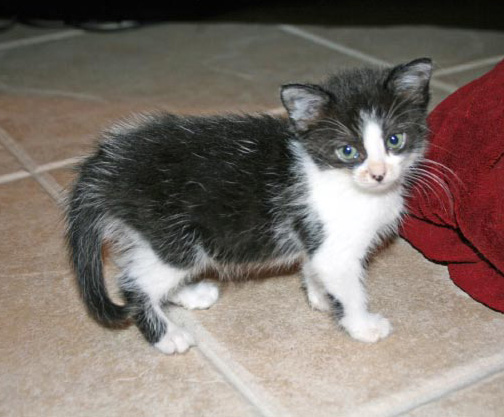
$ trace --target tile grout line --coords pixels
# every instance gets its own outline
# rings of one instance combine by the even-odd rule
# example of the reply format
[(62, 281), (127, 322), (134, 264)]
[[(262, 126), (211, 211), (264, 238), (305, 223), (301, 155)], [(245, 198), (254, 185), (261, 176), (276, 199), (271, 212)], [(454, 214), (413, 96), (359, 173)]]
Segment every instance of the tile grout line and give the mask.
[(7, 174), (1, 175), (0, 178), (0, 184), (4, 184), (12, 182), (30, 177), (30, 175), (27, 171), (23, 170), (18, 171)]
[(63, 201), (63, 190), (55, 180), (48, 174), (37, 172), (37, 165), (35, 162), (25, 151), (4, 129), (0, 128), (0, 142), (20, 163), (26, 170), (59, 205), (61, 205)]
[(75, 157), (67, 158), (65, 159), (47, 163), (39, 166), (36, 170), (37, 173), (40, 173), (66, 167), (70, 165), (74, 165), (79, 163), (83, 161), (84, 156), (77, 156), (79, 157)]
[(343, 45), (314, 34), (310, 32), (292, 25), (282, 24), (278, 26), (281, 31), (297, 36), (327, 48), (369, 63), (380, 66), (390, 65), (388, 62), (370, 55), (364, 53), (352, 48)]
[[(73, 157), (44, 164), (37, 167), (34, 172), (38, 173), (42, 173), (54, 170), (76, 164), (82, 161), (82, 157)], [(30, 177), (31, 175), (28, 171), (24, 170), (20, 170), (8, 174), (0, 175), (0, 184), (12, 182)]]
[(6, 93), (10, 93), (18, 95), (25, 94), (37, 96), (42, 97), (60, 97), (78, 100), (103, 103), (107, 103), (107, 100), (99, 96), (94, 95), (85, 93), (68, 91), (60, 90), (55, 90), (39, 88), (13, 87), (1, 82), (0, 83), (0, 92)]
[[(491, 357), (490, 360), (497, 358), (498, 362), (496, 366), (495, 364), (489, 366), (483, 373), (478, 365), (472, 366), (476, 369), (472, 376), (464, 382), (457, 382), (449, 389), (439, 395), (434, 395), (422, 401), (420, 401), (404, 410), (397, 410), (386, 417), (400, 417), (405, 415), (404, 413), (408, 412), (428, 404), (433, 404), (458, 392), (475, 386), (488, 380), (495, 376), (500, 374), (504, 375), (504, 358), (500, 353)], [(440, 381), (439, 385), (444, 387), (444, 381)], [(451, 379), (456, 379), (460, 375), (456, 375)]]
[(495, 377), (504, 377), (504, 368), (492, 371), (485, 375), (480, 378), (476, 378), (472, 381), (465, 385), (461, 385), (438, 397), (434, 397), (427, 401), (418, 404), (405, 410), (386, 416), (387, 417), (403, 417), (407, 416), (409, 412), (420, 408), (424, 406), (433, 405), (444, 399), (449, 399), (451, 395), (456, 394), (467, 389), (476, 388), (481, 384), (484, 384), (491, 381)]
[(437, 70), (436, 73), (437, 76), (443, 76), (450, 75), (478, 68), (484, 66), (495, 64), (499, 62), (504, 59), (504, 55), (495, 56), (473, 61), (466, 62), (466, 63), (449, 67), (442, 69)]
[[(284, 32), (304, 39), (354, 58), (378, 66), (387, 66), (391, 65), (389, 62), (341, 44), (330, 40), (295, 26), (282, 24), (277, 27)], [(434, 79), (432, 78), (431, 83), (432, 86), (451, 94), (458, 89), (458, 86)]]
[(343, 416), (348, 417), (358, 417), (362, 416), (377, 417), (399, 417), (412, 410), (447, 397), (451, 394), (474, 385), (504, 371), (504, 354), (499, 353), (488, 357), (479, 359), (470, 363), (452, 368), (441, 375), (427, 380), (421, 385), (416, 385), (401, 391), (397, 391), (391, 395), (385, 396), (356, 408)]
[(288, 417), (292, 414), (286, 409), (257, 382), (256, 377), (242, 365), (234, 360), (228, 350), (212, 336), (198, 320), (194, 316), (191, 312), (180, 308), (172, 308), (169, 313), (169, 317), (176, 323), (182, 326), (189, 331), (197, 340), (197, 344), (196, 349), (228, 382), (234, 388), (259, 412), (262, 417)]
[[(434, 87), (444, 91), (445, 92), (449, 94), (451, 94), (458, 90), (459, 88), (458, 86), (433, 78), (431, 78), (430, 84)], [(434, 76), (435, 78), (435, 73)]]
[(22, 39), (18, 39), (11, 41), (4, 42), (0, 43), (0, 51), (12, 50), (17, 48), (29, 46), (55, 41), (62, 40), (82, 35), (86, 32), (83, 30), (74, 29), (72, 30), (62, 31), (54, 33), (36, 36)]

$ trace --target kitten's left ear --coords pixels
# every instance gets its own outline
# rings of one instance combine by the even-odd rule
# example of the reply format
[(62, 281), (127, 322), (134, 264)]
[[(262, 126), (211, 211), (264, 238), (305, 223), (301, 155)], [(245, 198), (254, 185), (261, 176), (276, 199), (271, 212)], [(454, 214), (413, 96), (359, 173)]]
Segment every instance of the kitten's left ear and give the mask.
[(327, 108), (330, 98), (329, 94), (317, 85), (293, 84), (288, 84), (281, 87), (281, 97), (283, 104), (287, 111), (291, 120), (296, 128), (301, 131), (306, 130), (310, 124), (322, 116)]
[(412, 99), (416, 101), (420, 100), (427, 103), (429, 98), (429, 84), (432, 73), (433, 66), (431, 58), (420, 58), (405, 64), (398, 65), (392, 69), (385, 83), (386, 87), (392, 88), (394, 92)]

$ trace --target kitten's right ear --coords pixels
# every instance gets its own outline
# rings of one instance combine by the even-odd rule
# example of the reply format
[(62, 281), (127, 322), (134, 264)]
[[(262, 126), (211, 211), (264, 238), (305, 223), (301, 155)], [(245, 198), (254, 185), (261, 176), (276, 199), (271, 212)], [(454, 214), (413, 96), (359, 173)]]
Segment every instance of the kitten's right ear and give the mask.
[(315, 85), (293, 84), (288, 84), (281, 87), (281, 96), (282, 102), (288, 113), (290, 119), (298, 130), (303, 131), (308, 128), (310, 124), (322, 116), (325, 111), (330, 100), (329, 94), (321, 88)]
[(433, 65), (431, 58), (419, 58), (408, 63), (399, 65), (391, 69), (390, 73), (386, 81), (386, 86), (390, 87), (395, 93), (417, 101), (423, 101), (427, 105), (429, 98), (429, 82), (432, 75)]

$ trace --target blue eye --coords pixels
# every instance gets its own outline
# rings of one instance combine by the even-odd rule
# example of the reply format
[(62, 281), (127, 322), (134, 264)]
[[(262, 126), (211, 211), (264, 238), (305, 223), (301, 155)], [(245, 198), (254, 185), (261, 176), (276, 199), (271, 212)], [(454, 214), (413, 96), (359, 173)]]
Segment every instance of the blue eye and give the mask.
[(344, 145), (336, 150), (336, 153), (340, 160), (344, 162), (351, 162), (359, 157), (359, 153), (355, 147), (348, 145)]
[(402, 149), (405, 143), (405, 135), (406, 134), (403, 133), (399, 134), (390, 135), (386, 141), (386, 145), (389, 150), (397, 150)]

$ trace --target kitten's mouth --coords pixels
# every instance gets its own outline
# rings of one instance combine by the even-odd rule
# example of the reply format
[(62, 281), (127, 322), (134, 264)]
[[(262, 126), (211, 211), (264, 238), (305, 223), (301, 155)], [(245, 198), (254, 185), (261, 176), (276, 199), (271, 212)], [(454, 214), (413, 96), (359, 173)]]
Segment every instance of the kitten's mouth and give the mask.
[(386, 180), (377, 181), (373, 179), (365, 182), (359, 181), (357, 182), (359, 187), (369, 192), (377, 193), (389, 191), (397, 188), (401, 183), (397, 180)]

